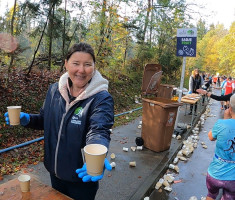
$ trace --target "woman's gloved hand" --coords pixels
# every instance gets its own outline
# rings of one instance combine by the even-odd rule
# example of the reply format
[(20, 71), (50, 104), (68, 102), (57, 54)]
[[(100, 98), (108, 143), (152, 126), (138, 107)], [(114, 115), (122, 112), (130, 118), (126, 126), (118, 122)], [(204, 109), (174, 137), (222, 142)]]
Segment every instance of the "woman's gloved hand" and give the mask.
[[(20, 112), (20, 124), (23, 126), (29, 125), (28, 124), (30, 120), (30, 115), (26, 113), (22, 112)], [(6, 124), (10, 124), (9, 119), (8, 113), (7, 111), (4, 115), (6, 123)]]
[(83, 183), (84, 182), (88, 182), (90, 181), (95, 182), (101, 180), (103, 178), (105, 169), (108, 169), (106, 170), (111, 171), (112, 169), (112, 167), (107, 159), (105, 157), (104, 164), (104, 169), (102, 174), (98, 176), (92, 176), (87, 174), (86, 162), (85, 164), (84, 164), (82, 168), (76, 170), (76, 174), (77, 173), (79, 178), (82, 178)]
[(188, 94), (192, 94), (192, 91), (189, 91)]

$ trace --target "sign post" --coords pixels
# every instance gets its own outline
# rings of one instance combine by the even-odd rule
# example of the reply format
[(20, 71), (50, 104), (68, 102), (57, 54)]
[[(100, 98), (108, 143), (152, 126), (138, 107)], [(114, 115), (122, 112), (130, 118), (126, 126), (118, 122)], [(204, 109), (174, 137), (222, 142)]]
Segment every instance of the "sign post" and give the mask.
[[(196, 57), (196, 52), (197, 34), (197, 28), (184, 28), (180, 29), (177, 29), (177, 51), (176, 55), (178, 56), (182, 56), (183, 57), (183, 61), (181, 74), (181, 78), (180, 85), (178, 102), (181, 102), (182, 95), (183, 91), (184, 79), (186, 64), (186, 57)], [(180, 112), (180, 108), (179, 106), (175, 123), (175, 128), (177, 127), (178, 121), (178, 117)]]

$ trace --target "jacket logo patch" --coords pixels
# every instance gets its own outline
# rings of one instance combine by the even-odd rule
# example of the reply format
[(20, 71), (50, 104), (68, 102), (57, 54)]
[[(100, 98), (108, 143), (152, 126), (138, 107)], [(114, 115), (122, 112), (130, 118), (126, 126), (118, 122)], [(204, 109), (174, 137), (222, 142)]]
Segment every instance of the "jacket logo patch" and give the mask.
[(78, 107), (75, 111), (74, 114), (78, 116), (79, 117), (81, 117), (83, 112), (83, 108), (82, 107)]
[(83, 108), (82, 107), (78, 107), (74, 112), (74, 114), (71, 120), (71, 123), (74, 124), (81, 125), (81, 120), (78, 118), (81, 118), (83, 112)]

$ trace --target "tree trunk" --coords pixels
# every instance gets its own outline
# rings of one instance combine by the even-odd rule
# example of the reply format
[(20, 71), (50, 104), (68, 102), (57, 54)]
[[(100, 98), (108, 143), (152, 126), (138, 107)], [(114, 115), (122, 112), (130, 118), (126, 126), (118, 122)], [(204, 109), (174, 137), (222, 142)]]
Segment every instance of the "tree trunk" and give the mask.
[(43, 30), (41, 34), (41, 36), (37, 46), (34, 52), (33, 58), (31, 63), (29, 67), (28, 66), (28, 71), (27, 75), (31, 72), (35, 59), (36, 55), (40, 45), (45, 32), (45, 28), (46, 29), (49, 18), (51, 11), (50, 9), (49, 11), (46, 22), (45, 22)]
[[(14, 24), (15, 16), (16, 8), (16, 4), (17, 0), (14, 1), (14, 5), (13, 12), (11, 22), (11, 36), (15, 35), (14, 34)], [(11, 52), (11, 58), (10, 63), (8, 69), (8, 74), (10, 72), (14, 61), (14, 52)]]
[(151, 8), (151, 0), (148, 0), (148, 5), (147, 14), (145, 19), (145, 23), (143, 33), (142, 43), (144, 43), (145, 39), (145, 37), (148, 25), (149, 21), (149, 16)]
[(52, 47), (53, 31), (53, 29), (54, 25), (53, 27), (54, 19), (54, 10), (55, 6), (53, 4), (51, 9), (52, 9), (51, 15), (49, 17), (49, 45), (48, 60), (48, 69), (50, 72), (51, 68), (51, 61)]
[(103, 0), (103, 2), (101, 16), (100, 31), (100, 36), (102, 37), (104, 33), (105, 25), (106, 11), (106, 2), (107, 4), (106, 0)]
[(151, 11), (151, 18), (150, 31), (150, 47), (152, 47), (152, 35), (153, 25), (153, 20), (154, 14), (153, 10), (154, 12), (153, 5), (153, 0), (152, 0)]
[(67, 0), (65, 0), (65, 8), (64, 17), (63, 32), (63, 39), (62, 43), (63, 41), (62, 46), (62, 58), (61, 71), (60, 69), (61, 73), (63, 70), (65, 55), (65, 51), (64, 53), (65, 45), (65, 37), (66, 23), (66, 19), (67, 5)]
[(107, 1), (105, 0), (103, 0), (103, 2), (101, 14), (100, 30), (100, 39), (101, 37), (98, 51), (97, 56), (101, 53), (103, 46), (104, 39), (105, 35), (105, 30), (106, 14), (106, 7)]
[(127, 54), (128, 41), (128, 37), (126, 37), (125, 45), (125, 49), (123, 63), (123, 69), (125, 69), (126, 60)]

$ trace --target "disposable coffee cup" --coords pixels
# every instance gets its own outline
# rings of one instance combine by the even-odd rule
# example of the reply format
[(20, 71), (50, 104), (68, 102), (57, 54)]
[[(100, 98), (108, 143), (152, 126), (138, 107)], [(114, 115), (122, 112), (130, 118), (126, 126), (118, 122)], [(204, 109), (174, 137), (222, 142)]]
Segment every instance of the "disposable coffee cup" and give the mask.
[(19, 125), (20, 123), (20, 118), (21, 106), (8, 106), (7, 109), (8, 109), (8, 113), (10, 124), (11, 125)]
[(20, 175), (18, 178), (18, 179), (20, 183), (20, 187), (22, 192), (29, 192), (30, 190), (30, 176), (28, 175)]
[(108, 149), (104, 145), (98, 144), (90, 144), (86, 146), (85, 145), (84, 150), (86, 163), (87, 169), (87, 173), (92, 176), (97, 176), (102, 174), (103, 173), (104, 165), (104, 160), (106, 156), (107, 151)]

